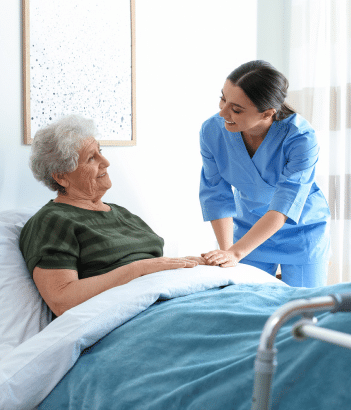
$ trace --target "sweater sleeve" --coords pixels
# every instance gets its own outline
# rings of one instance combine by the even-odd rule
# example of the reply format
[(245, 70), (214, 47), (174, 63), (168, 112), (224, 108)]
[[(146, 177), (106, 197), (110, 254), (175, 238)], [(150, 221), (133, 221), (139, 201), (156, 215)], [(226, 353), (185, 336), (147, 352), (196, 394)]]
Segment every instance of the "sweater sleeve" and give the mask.
[(39, 214), (38, 216), (31, 219), (22, 230), (20, 240), (20, 247), (29, 271), (32, 276), (35, 266), (45, 269), (70, 269), (78, 271), (79, 249), (79, 245), (74, 233), (74, 228), (71, 219), (66, 219), (56, 214)]

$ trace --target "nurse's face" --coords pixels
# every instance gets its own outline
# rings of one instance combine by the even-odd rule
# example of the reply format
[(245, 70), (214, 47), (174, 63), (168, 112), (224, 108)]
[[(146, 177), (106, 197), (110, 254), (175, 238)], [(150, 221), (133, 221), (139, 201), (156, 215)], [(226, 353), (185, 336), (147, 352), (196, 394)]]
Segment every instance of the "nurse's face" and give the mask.
[(254, 136), (260, 136), (269, 128), (273, 121), (274, 109), (260, 113), (256, 107), (240, 87), (235, 85), (229, 80), (227, 79), (222, 90), (222, 95), (219, 106), (220, 110), (219, 115), (225, 119), (225, 128), (231, 132), (242, 132), (242, 133)]

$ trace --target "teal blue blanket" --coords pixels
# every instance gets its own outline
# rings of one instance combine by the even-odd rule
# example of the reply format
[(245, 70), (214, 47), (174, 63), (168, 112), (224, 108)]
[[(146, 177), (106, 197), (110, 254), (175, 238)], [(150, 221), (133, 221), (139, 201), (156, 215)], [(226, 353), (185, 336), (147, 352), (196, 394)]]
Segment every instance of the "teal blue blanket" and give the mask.
[[(351, 284), (344, 284), (314, 289), (289, 288), (270, 284), (252, 285), (227, 286), (169, 300), (160, 300), (136, 317), (114, 330), (94, 345), (84, 351), (74, 366), (39, 407), (40, 410), (64, 409), (69, 410), (216, 410), (249, 410), (251, 405), (254, 371), (254, 361), (262, 329), (267, 319), (277, 308), (291, 300), (351, 291)], [(327, 410), (339, 408), (351, 408), (350, 376), (351, 368), (351, 350), (313, 340), (298, 342), (290, 335), (291, 321), (281, 329), (276, 340), (278, 366), (274, 378), (272, 396), (272, 409), (289, 410)], [(317, 315), (320, 326), (351, 333), (351, 314), (343, 313), (332, 314), (324, 313)]]

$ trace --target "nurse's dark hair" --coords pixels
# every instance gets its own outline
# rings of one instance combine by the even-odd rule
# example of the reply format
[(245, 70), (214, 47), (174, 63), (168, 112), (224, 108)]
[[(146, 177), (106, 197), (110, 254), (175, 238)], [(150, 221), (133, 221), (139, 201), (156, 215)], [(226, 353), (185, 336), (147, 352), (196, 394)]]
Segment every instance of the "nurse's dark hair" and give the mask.
[(255, 60), (244, 64), (235, 69), (227, 78), (235, 85), (241, 88), (257, 108), (260, 113), (273, 108), (276, 110), (273, 119), (278, 121), (286, 118), (295, 113), (295, 111), (285, 103), (289, 83), (285, 76), (277, 70), (268, 62), (260, 60)]

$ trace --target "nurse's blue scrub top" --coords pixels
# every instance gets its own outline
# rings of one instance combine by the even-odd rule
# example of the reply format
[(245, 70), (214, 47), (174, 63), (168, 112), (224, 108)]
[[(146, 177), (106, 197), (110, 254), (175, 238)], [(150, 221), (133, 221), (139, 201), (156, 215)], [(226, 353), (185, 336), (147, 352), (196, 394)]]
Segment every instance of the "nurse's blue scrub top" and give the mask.
[(233, 216), (234, 228), (234, 243), (238, 240), (269, 210), (278, 211), (289, 217), (282, 228), (245, 258), (252, 261), (298, 265), (318, 263), (329, 258), (329, 232), (330, 212), (326, 199), (314, 179), (319, 150), (314, 130), (308, 122), (298, 114), (294, 114), (283, 120), (273, 122), (266, 136), (251, 159), (240, 133), (233, 133), (225, 130), (224, 119), (217, 113), (202, 124), (200, 135), (200, 144), (203, 163), (200, 186), (200, 200), (204, 222)]

